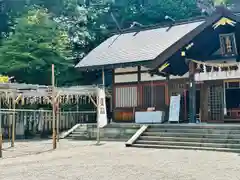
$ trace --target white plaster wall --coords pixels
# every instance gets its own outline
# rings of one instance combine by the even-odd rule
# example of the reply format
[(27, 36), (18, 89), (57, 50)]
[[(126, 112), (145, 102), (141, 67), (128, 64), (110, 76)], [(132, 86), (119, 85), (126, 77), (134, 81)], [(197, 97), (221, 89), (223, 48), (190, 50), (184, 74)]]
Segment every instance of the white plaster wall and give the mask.
[(136, 67), (128, 67), (126, 68), (117, 68), (113, 71), (116, 73), (120, 73), (131, 72), (135, 72), (139, 69)]
[(135, 74), (131, 74), (119, 75), (115, 75), (114, 79), (115, 77), (115, 83), (119, 83), (132, 82), (137, 82), (138, 78), (137, 73)]

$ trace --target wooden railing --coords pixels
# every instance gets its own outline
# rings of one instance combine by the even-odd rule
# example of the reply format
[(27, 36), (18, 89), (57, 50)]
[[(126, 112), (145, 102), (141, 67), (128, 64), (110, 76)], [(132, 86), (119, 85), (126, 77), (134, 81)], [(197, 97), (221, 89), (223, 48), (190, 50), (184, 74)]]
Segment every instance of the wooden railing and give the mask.
[[(40, 110), (20, 109), (12, 110), (4, 109), (0, 109), (1, 119), (2, 123), (2, 127), (5, 133), (10, 134), (8, 133), (10, 130), (12, 125), (13, 117), (15, 114), (16, 130), (16, 131), (21, 130), (19, 131), (31, 132), (31, 134), (44, 133), (48, 134), (52, 132), (52, 111), (50, 110)], [(56, 115), (59, 115), (59, 130), (62, 131), (70, 129), (73, 126), (78, 123), (96, 123), (96, 111), (64, 111), (66, 112), (61, 112)]]

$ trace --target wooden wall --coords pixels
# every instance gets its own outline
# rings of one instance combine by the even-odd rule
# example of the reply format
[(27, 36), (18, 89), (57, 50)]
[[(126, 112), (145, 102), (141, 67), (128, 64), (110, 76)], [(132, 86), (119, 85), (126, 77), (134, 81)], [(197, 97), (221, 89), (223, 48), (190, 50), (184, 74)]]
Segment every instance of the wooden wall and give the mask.
[[(171, 76), (169, 81), (165, 77), (157, 76), (152, 76), (148, 73), (148, 69), (143, 67), (129, 67), (127, 68), (119, 68), (114, 70), (113, 83), (113, 120), (117, 122), (134, 122), (135, 120), (134, 115), (136, 110), (137, 111), (147, 110), (148, 107), (154, 107), (158, 110), (167, 110), (169, 104), (170, 98), (173, 95), (181, 94), (183, 98), (181, 106), (183, 110), (180, 118), (187, 120), (188, 118), (188, 104), (187, 100), (186, 95), (188, 91), (188, 73), (181, 77), (175, 76)], [(223, 80), (205, 80), (197, 83), (196, 89), (200, 91), (200, 103), (198, 107), (200, 106), (200, 117), (202, 122), (224, 122), (224, 110), (223, 101), (224, 97), (223, 90)]]
[[(114, 70), (113, 83), (113, 120), (116, 122), (134, 122), (135, 120), (134, 115), (136, 110), (137, 111), (147, 110), (148, 107), (154, 107), (158, 110), (162, 110), (166, 111), (169, 103), (169, 95), (173, 93), (177, 86), (173, 84), (181, 81), (180, 85), (185, 83), (184, 79), (189, 75), (182, 76), (184, 77), (174, 76), (169, 77), (174, 81), (171, 80), (172, 84), (170, 90), (168, 87), (168, 82), (165, 77), (154, 75), (156, 76), (151, 76), (148, 72), (147, 68), (138, 66), (138, 67), (119, 68)], [(179, 91), (179, 88), (176, 89)]]

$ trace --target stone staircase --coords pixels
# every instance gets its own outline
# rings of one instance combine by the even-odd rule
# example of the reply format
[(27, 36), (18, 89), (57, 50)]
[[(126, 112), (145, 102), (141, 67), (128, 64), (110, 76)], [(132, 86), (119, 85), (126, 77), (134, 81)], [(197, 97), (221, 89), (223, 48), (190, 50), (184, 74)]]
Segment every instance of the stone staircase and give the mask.
[[(100, 136), (101, 140), (106, 141), (126, 141), (136, 133), (137, 131), (141, 126), (137, 124), (133, 124), (125, 123), (127, 124), (110, 123), (112, 124), (108, 124), (107, 126), (100, 130)], [(97, 125), (95, 124), (80, 124), (65, 137), (66, 138), (76, 140), (96, 140), (97, 136)]]
[(91, 138), (91, 133), (88, 132), (88, 128), (87, 126), (83, 126), (81, 125), (79, 126), (67, 136), (68, 139), (81, 140), (93, 140), (92, 136)]
[(126, 143), (126, 146), (146, 148), (157, 148), (180, 149), (206, 150), (222, 151), (229, 152), (240, 152), (240, 125), (232, 125), (200, 124), (174, 124), (176, 125), (170, 124), (163, 124), (161, 125), (150, 125), (136, 138), (134, 142), (130, 143)]

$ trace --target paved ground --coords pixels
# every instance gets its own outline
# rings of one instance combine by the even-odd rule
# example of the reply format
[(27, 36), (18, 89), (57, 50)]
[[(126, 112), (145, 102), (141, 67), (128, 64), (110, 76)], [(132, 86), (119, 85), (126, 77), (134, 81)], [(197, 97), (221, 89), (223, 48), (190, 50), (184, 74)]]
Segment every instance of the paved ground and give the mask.
[[(62, 140), (57, 151), (49, 151), (51, 148), (51, 141), (33, 142), (19, 142), (14, 149), (6, 149), (4, 152), (4, 158), (0, 160), (0, 180), (76, 180), (240, 180), (240, 158), (239, 154), (215, 152), (210, 152), (175, 150), (138, 149), (132, 148), (125, 148), (123, 143), (108, 142), (100, 146), (95, 146), (93, 142), (86, 142)], [(5, 148), (9, 145), (5, 144)]]

